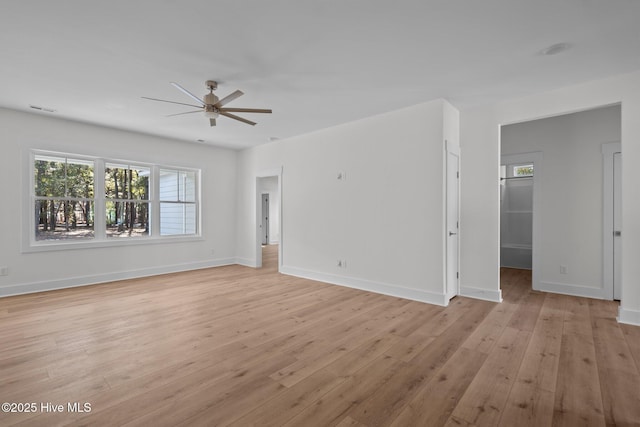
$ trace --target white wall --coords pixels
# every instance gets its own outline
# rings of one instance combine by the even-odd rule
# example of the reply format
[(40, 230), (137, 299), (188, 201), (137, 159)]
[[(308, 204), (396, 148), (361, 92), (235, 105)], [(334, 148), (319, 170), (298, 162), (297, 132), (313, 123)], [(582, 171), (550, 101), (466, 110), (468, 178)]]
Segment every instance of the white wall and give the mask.
[[(620, 141), (620, 105), (503, 126), (501, 132), (501, 144), (502, 154), (513, 154), (533, 152), (542, 152), (542, 161), (540, 197), (541, 218), (540, 253), (539, 289), (604, 298), (603, 275), (603, 166), (602, 143)], [(560, 274), (560, 265), (567, 266), (567, 274)]]
[[(8, 276), (0, 276), (0, 296), (169, 272), (231, 263), (235, 263), (235, 248), (236, 152), (232, 151), (58, 119), (42, 115), (0, 109), (0, 125), (1, 133), (0, 178), (0, 266), (8, 266)], [(22, 211), (21, 198), (28, 189), (23, 181), (24, 169), (29, 166), (24, 154), (30, 149), (39, 149), (191, 168), (202, 169), (202, 238), (196, 241), (164, 243), (29, 253), (22, 252), (22, 225), (24, 219), (31, 228), (31, 213)]]
[(269, 193), (269, 244), (277, 244), (279, 240), (280, 228), (279, 218), (280, 214), (280, 195), (277, 176), (259, 178), (259, 191), (261, 194), (265, 193)]
[[(457, 140), (457, 111), (446, 102), (439, 100), (246, 150), (240, 153), (238, 167), (238, 256), (244, 264), (255, 265), (256, 177), (262, 170), (282, 167), (282, 272), (349, 286), (436, 303), (444, 305), (444, 133)], [(346, 260), (346, 268), (337, 267), (337, 260)], [(345, 180), (337, 179), (339, 172), (347, 175)]]
[[(500, 125), (509, 124), (621, 103), (621, 139), (624, 164), (634, 165), (640, 161), (640, 72), (636, 72), (544, 93), (493, 105), (461, 111), (461, 144), (463, 152), (461, 172), (462, 200), (461, 229), (461, 285), (473, 286), (494, 291), (499, 289), (499, 203)], [(640, 266), (637, 260), (640, 256), (640, 191), (633, 168), (623, 168), (623, 249), (622, 298), (620, 310), (620, 321), (640, 324)]]

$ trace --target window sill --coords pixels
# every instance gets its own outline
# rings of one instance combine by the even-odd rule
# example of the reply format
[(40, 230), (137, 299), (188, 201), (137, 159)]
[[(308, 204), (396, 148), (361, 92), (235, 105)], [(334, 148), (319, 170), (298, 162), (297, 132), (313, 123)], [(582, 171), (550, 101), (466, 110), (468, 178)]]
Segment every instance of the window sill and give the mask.
[(126, 238), (116, 238), (96, 240), (95, 239), (83, 241), (66, 242), (54, 241), (44, 241), (27, 245), (22, 248), (22, 253), (31, 253), (55, 251), (61, 251), (85, 249), (132, 246), (143, 245), (164, 244), (202, 241), (205, 239), (200, 235), (193, 235), (189, 236), (166, 236), (162, 237)]

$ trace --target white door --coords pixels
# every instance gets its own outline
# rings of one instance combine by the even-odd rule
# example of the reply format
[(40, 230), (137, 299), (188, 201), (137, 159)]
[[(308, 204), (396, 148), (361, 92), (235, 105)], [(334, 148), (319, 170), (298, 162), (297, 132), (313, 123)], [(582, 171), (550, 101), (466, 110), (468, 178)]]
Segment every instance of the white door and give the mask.
[(261, 225), (262, 233), (262, 245), (269, 245), (269, 194), (267, 193), (262, 195), (262, 221)]
[(447, 206), (446, 211), (446, 254), (447, 258), (446, 285), (446, 297), (448, 301), (459, 293), (459, 237), (458, 233), (459, 227), (459, 149), (451, 144), (447, 144), (447, 157), (446, 166), (447, 170), (446, 191)]
[(613, 155), (613, 204), (613, 233), (614, 237), (613, 252), (613, 278), (614, 300), (621, 300), (621, 258), (622, 248), (621, 243), (622, 223), (621, 206), (622, 208), (621, 197), (621, 174), (622, 168), (621, 153), (618, 152)]

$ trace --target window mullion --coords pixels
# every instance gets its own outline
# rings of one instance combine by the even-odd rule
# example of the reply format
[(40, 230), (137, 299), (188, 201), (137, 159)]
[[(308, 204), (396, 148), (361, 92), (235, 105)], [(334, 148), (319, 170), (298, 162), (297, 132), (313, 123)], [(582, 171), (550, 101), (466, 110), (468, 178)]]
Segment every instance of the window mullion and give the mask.
[(151, 212), (151, 236), (160, 236), (160, 208), (159, 169), (158, 165), (151, 168), (150, 179), (150, 185), (149, 204)]
[(103, 159), (96, 159), (94, 163), (94, 189), (95, 211), (94, 232), (96, 240), (106, 240), (106, 213), (105, 190), (105, 167)]
[[(135, 237), (145, 234), (158, 238), (162, 238), (161, 229), (168, 236), (184, 235), (199, 235), (200, 225), (200, 207), (199, 199), (200, 171), (166, 167), (155, 165), (120, 165), (105, 159), (33, 150), (28, 157), (30, 165), (27, 169), (29, 176), (23, 181), (29, 183), (29, 191), (25, 192), (24, 204), (29, 207), (29, 227), (24, 227), (24, 247), (57, 248), (78, 243), (90, 247), (92, 241), (102, 246), (115, 241), (114, 237)], [(111, 178), (104, 175), (114, 167), (127, 170), (129, 177), (121, 183), (127, 199), (119, 199), (111, 193)], [(121, 205), (123, 215), (127, 218), (128, 236), (120, 232), (113, 234), (108, 220), (114, 204)], [(65, 229), (56, 226), (56, 221), (63, 213), (66, 220), (60, 223)], [(166, 179), (175, 173), (176, 189)], [(65, 221), (70, 218), (79, 218), (78, 223)], [(169, 226), (166, 231), (161, 222), (162, 218)], [(73, 211), (67, 212), (69, 202), (74, 207)], [(93, 183), (89, 179), (90, 167), (93, 173)], [(93, 186), (93, 197), (86, 191)], [(93, 227), (89, 222), (93, 208)], [(60, 235), (64, 241), (57, 244)], [(141, 226), (149, 226), (143, 232)], [(161, 193), (167, 200), (162, 202)], [(44, 215), (41, 223), (39, 215)], [(132, 235), (131, 229), (138, 233)], [(148, 173), (148, 188), (146, 183)]]

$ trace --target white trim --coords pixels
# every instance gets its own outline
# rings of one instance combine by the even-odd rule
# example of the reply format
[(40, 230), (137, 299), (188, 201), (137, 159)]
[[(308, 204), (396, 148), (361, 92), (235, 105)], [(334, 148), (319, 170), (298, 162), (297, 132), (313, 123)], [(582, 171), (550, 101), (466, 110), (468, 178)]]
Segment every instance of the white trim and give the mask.
[(562, 283), (544, 281), (540, 281), (540, 287), (536, 290), (547, 292), (582, 297), (598, 299), (606, 299), (605, 289), (585, 286), (581, 285)]
[(194, 235), (166, 235), (168, 236), (156, 237), (116, 238), (114, 237), (107, 240), (95, 240), (63, 242), (57, 241), (43, 241), (37, 245), (29, 247), (22, 248), (21, 253), (25, 253), (48, 252), (52, 251), (85, 249), (137, 245), (148, 245), (170, 243), (180, 243), (198, 241), (204, 241), (205, 237)]
[(460, 145), (452, 142), (448, 140), (445, 140), (445, 148), (446, 152), (449, 152), (459, 157), (460, 157), (461, 151)]
[(531, 163), (534, 165), (533, 186), (533, 213), (532, 236), (532, 289), (537, 290), (542, 290), (541, 286), (540, 277), (542, 269), (540, 244), (542, 240), (542, 223), (541, 206), (543, 162), (543, 152), (529, 152), (531, 153), (509, 154), (501, 155), (501, 165), (509, 163)]
[(243, 266), (255, 268), (257, 267), (256, 260), (254, 259), (237, 257), (235, 259), (235, 264), (241, 265)]
[(614, 228), (614, 215), (612, 207), (614, 203), (614, 184), (613, 180), (614, 172), (614, 153), (621, 153), (621, 142), (602, 143), (603, 167), (603, 271), (603, 280), (604, 294), (606, 299), (613, 300), (614, 296), (614, 237), (612, 232)]
[[(460, 167), (461, 163), (460, 146), (445, 139), (444, 170), (444, 180), (445, 184), (444, 199), (444, 217), (443, 250), (445, 255), (444, 264), (444, 287), (443, 291), (449, 299), (460, 294), (460, 280), (459, 276), (460, 270), (460, 253), (461, 241), (460, 232), (461, 228), (459, 226), (460, 222), (461, 202), (460, 197), (461, 193), (460, 178)], [(456, 276), (455, 280), (456, 284), (454, 292), (448, 295), (449, 279), (449, 247), (450, 239), (448, 233), (451, 229), (448, 224), (449, 216), (449, 169), (448, 171), (449, 161), (448, 157), (449, 153), (457, 158), (457, 175), (456, 179), (457, 191), (457, 212), (456, 223), (457, 255)]]
[(493, 302), (500, 303), (503, 301), (501, 291), (500, 289), (496, 290), (479, 288), (467, 286), (460, 286), (460, 296)]
[(307, 270), (294, 267), (282, 266), (281, 273), (293, 276), (356, 289), (386, 295), (442, 306), (447, 306), (449, 302), (444, 293), (441, 294), (423, 291), (416, 289), (406, 288), (384, 283), (376, 282), (368, 280), (325, 273)]
[(237, 259), (231, 258), (225, 258), (214, 260), (184, 263), (165, 266), (93, 275), (72, 277), (63, 279), (0, 286), (0, 297), (5, 297), (47, 291), (91, 285), (122, 280), (152, 276), (170, 273), (181, 272), (222, 266), (235, 264)]
[(620, 305), (619, 310), (619, 314), (617, 318), (618, 323), (631, 324), (629, 325), (640, 326), (640, 310), (636, 310), (626, 309)]

